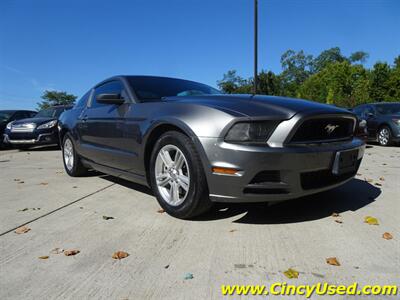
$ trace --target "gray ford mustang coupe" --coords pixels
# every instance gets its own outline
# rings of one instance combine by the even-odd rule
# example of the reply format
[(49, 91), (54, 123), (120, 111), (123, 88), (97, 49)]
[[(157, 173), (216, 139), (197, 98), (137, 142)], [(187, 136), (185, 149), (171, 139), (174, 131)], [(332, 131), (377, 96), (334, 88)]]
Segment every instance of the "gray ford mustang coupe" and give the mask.
[(87, 92), (72, 109), (61, 114), (58, 126), (63, 152), (63, 159), (66, 172), (72, 176), (81, 176), (90, 168), (151, 187), (160, 205), (171, 215), (180, 218), (190, 218), (205, 212), (215, 202), (262, 202), (288, 200), (334, 188), (353, 178), (359, 167), (364, 151), (364, 142), (354, 136), (356, 117), (348, 111), (331, 106), (299, 99), (256, 95), (226, 95), (206, 85), (190, 81), (170, 78), (146, 76), (116, 76), (99, 83)]

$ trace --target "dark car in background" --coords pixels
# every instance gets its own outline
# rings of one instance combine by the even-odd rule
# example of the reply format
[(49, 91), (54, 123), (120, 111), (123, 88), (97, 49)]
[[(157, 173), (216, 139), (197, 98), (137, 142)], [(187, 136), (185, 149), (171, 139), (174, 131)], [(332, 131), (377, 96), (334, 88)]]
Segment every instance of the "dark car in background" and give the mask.
[(161, 206), (171, 215), (181, 218), (190, 218), (205, 212), (213, 202), (263, 202), (288, 200), (334, 188), (352, 179), (360, 166), (365, 146), (363, 141), (353, 136), (357, 118), (351, 112), (335, 107), (305, 100), (259, 95), (226, 95), (206, 85), (192, 81), (170, 78), (147, 76), (117, 76), (104, 81), (90, 89), (77, 103), (74, 108), (62, 114), (59, 120), (60, 139), (62, 147), (65, 170), (71, 176), (82, 176), (89, 168), (150, 186)]
[(5, 144), (8, 144), (20, 149), (24, 149), (38, 145), (45, 145), (58, 144), (59, 140), (57, 127), (58, 121), (58, 117), (65, 111), (73, 107), (71, 106), (55, 106), (40, 111), (32, 117), (12, 121), (7, 124), (3, 136), (3, 140)]
[(5, 146), (2, 138), (7, 124), (13, 121), (27, 118), (31, 118), (38, 113), (36, 111), (24, 110), (0, 110), (0, 148), (2, 148)]
[(371, 141), (377, 141), (380, 145), (385, 146), (400, 142), (400, 102), (388, 102), (384, 103), (372, 103), (360, 105), (352, 109), (352, 110), (357, 116), (360, 122), (366, 121), (367, 139)]

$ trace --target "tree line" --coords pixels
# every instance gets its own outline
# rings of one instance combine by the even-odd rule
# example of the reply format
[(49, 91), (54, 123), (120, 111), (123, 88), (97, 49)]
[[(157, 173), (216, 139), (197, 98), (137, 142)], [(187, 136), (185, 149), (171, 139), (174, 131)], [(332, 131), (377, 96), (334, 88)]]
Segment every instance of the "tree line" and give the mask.
[[(395, 58), (393, 64), (385, 62), (376, 62), (370, 70), (363, 65), (369, 57), (368, 53), (361, 51), (354, 52), (348, 57), (342, 54), (339, 46), (323, 51), (315, 57), (302, 51), (287, 50), (281, 57), (282, 72), (278, 74), (264, 70), (259, 73), (257, 90), (258, 94), (293, 97), (307, 99), (343, 107), (352, 107), (364, 103), (390, 101), (400, 101), (400, 55)], [(253, 93), (253, 77), (246, 79), (239, 76), (235, 70), (231, 70), (224, 74), (222, 79), (217, 82), (218, 86), (223, 92), (232, 94)]]

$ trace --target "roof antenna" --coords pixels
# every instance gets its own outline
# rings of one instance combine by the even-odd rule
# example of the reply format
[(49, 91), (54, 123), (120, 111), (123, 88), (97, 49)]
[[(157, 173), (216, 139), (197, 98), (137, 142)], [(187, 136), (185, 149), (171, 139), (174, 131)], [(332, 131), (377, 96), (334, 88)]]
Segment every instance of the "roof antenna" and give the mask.
[(253, 94), (255, 95), (257, 94), (258, 78), (258, 69), (257, 71), (258, 65), (258, 0), (254, 0), (254, 81)]

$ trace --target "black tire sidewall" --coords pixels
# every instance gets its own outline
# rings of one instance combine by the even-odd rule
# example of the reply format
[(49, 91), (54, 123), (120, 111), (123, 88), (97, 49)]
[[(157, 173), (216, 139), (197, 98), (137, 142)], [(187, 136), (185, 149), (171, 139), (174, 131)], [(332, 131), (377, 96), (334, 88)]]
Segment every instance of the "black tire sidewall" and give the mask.
[[(61, 145), (63, 163), (65, 170), (70, 176), (77, 176), (78, 172), (77, 167), (78, 169), (78, 160), (79, 158), (76, 152), (76, 150), (74, 142), (71, 136), (67, 133), (64, 137), (63, 139), (62, 146)], [(69, 170), (66, 165), (65, 161), (64, 152), (64, 146), (67, 139), (69, 139), (71, 142), (73, 149), (73, 158), (74, 156), (73, 166), (72, 170)]]
[[(193, 143), (189, 137), (178, 132), (168, 132), (162, 135), (155, 145), (151, 154), (150, 167), (150, 178), (152, 189), (155, 194), (158, 201), (162, 208), (170, 214), (179, 218), (185, 218), (191, 215), (194, 210), (198, 207), (200, 199), (204, 193), (204, 176), (202, 167), (197, 158), (197, 153), (193, 153), (194, 149)], [(189, 192), (184, 201), (179, 206), (172, 206), (165, 201), (159, 192), (155, 177), (155, 164), (157, 156), (161, 148), (169, 144), (178, 147), (183, 153), (187, 162), (190, 174)]]

